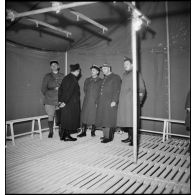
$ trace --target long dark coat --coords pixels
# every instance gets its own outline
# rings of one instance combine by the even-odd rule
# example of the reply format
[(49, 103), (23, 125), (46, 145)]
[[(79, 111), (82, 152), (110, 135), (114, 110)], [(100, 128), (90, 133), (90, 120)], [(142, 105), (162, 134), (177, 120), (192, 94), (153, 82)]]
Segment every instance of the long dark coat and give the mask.
[(95, 78), (90, 77), (86, 79), (84, 83), (84, 91), (85, 95), (82, 107), (81, 115), (81, 119), (82, 123), (84, 123), (88, 125), (92, 125), (95, 124), (96, 114), (96, 102), (98, 94), (102, 79), (98, 77), (96, 78)]
[(189, 108), (191, 109), (191, 91), (189, 91), (186, 98), (185, 108), (186, 110), (185, 122), (186, 128), (187, 130), (191, 130), (191, 110), (189, 111), (186, 109)]
[[(129, 71), (131, 72), (125, 72), (123, 75), (121, 89), (119, 99), (118, 111), (117, 116), (117, 126), (120, 127), (133, 127), (133, 71)], [(142, 93), (142, 96), (138, 96), (141, 98), (138, 101), (138, 116), (140, 111), (140, 107), (139, 103), (142, 104), (142, 102), (145, 96), (146, 92), (145, 84), (141, 74), (137, 74), (138, 78), (139, 78), (138, 83), (138, 93), (141, 95), (140, 93)]]
[(71, 133), (75, 132), (76, 129), (80, 127), (80, 88), (78, 83), (78, 79), (71, 73), (68, 74), (68, 75), (64, 77), (60, 86), (58, 94), (58, 100), (59, 102), (63, 102), (67, 105), (65, 107), (61, 108), (61, 126), (62, 130), (66, 129), (67, 130)]
[(96, 126), (99, 127), (114, 127), (116, 126), (117, 110), (117, 105), (113, 107), (110, 106), (111, 102), (115, 102), (118, 103), (119, 94), (120, 92), (121, 80), (120, 76), (117, 75), (113, 73), (112, 73), (109, 75), (104, 77), (104, 79), (102, 80), (100, 89), (97, 100), (97, 105), (96, 122)]

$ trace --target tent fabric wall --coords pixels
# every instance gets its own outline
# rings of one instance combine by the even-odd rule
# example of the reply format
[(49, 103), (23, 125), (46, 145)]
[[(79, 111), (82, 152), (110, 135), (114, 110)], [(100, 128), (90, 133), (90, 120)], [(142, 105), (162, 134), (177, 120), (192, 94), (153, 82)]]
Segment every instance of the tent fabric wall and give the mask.
[[(58, 60), (61, 66), (61, 71), (64, 72), (64, 53), (42, 52), (12, 45), (6, 42), (6, 120), (18, 119), (19, 118), (31, 117), (41, 115), (46, 115), (43, 104), (43, 96), (41, 92), (41, 85), (43, 77), (47, 72), (50, 72), (50, 67), (49, 62), (54, 59)], [(20, 131), (25, 131), (30, 128), (29, 124), (22, 124), (16, 126), (16, 135)]]
[[(45, 114), (42, 102), (43, 97), (40, 91), (42, 78), (46, 72), (50, 72), (49, 65), (49, 61), (54, 58), (58, 60), (62, 67), (62, 72), (64, 72), (65, 57), (65, 53), (41, 52), (24, 48), (16, 47), (6, 43), (6, 120), (20, 118)], [(142, 116), (168, 118), (168, 83), (167, 79), (166, 26), (165, 17), (160, 16), (153, 20), (150, 26), (156, 34), (146, 33), (145, 39), (141, 36), (143, 32), (139, 32), (141, 39), (139, 47), (139, 55), (140, 57), (138, 66), (142, 74), (146, 84), (147, 92), (147, 98), (142, 109)], [(96, 37), (91, 36), (86, 38), (85, 36), (78, 43), (73, 45), (68, 52), (68, 65), (74, 63), (79, 63), (82, 70), (82, 76), (79, 82), (81, 89), (81, 103), (84, 99), (83, 88), (84, 80), (90, 76), (90, 66), (94, 63), (100, 66), (105, 62), (109, 63), (112, 67), (113, 72), (122, 76), (123, 70), (123, 57), (127, 56), (131, 57), (131, 51), (130, 20), (119, 26), (118, 24), (109, 29), (109, 36), (113, 41), (106, 41)], [(169, 17), (170, 52), (171, 76), (171, 112), (172, 119), (184, 120), (185, 116), (184, 106), (187, 92), (190, 87), (190, 37), (189, 33), (190, 29), (190, 14), (184, 14), (177, 16), (173, 15)], [(141, 128), (151, 129), (155, 131), (162, 131), (162, 123), (144, 121)], [(173, 133), (186, 134), (185, 126), (173, 126)], [(152, 8), (165, 12), (165, 2), (156, 2)], [(148, 7), (148, 13), (154, 11)], [(103, 76), (101, 72), (101, 77)]]

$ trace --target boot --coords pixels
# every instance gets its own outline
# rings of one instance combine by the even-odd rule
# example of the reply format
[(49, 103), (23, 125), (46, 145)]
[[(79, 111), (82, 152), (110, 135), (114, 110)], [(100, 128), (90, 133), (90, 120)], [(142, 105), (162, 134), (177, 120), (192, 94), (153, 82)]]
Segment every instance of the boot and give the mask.
[(82, 126), (82, 130), (81, 134), (77, 135), (77, 137), (81, 137), (86, 136), (87, 126), (88, 125), (84, 124)]
[(128, 135), (128, 138), (127, 138), (123, 140), (120, 141), (126, 143), (127, 143), (131, 141), (131, 138), (129, 130), (127, 131)]
[(129, 146), (133, 146), (133, 129), (134, 128), (130, 127), (128, 133), (129, 131), (130, 137), (130, 139)]
[(58, 133), (59, 133), (60, 140), (63, 140), (63, 133), (60, 123), (59, 125), (59, 129)]
[(92, 137), (95, 136), (95, 132), (96, 128), (95, 125), (92, 125), (91, 135)]
[(115, 128), (113, 127), (111, 127), (109, 133), (109, 138), (111, 142), (114, 138)]
[(69, 131), (67, 130), (65, 130), (65, 136), (63, 140), (66, 141), (76, 141), (78, 139), (76, 138), (71, 137)]
[(53, 126), (54, 122), (52, 121), (48, 121), (49, 131), (48, 138), (52, 138), (53, 136)]

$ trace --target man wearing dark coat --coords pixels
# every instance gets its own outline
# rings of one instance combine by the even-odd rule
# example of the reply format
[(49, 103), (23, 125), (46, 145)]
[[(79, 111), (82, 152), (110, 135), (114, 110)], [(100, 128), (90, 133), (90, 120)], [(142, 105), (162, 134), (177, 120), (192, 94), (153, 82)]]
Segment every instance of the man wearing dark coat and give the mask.
[(97, 102), (96, 102), (102, 79), (100, 77), (99, 79), (100, 68), (96, 65), (95, 64), (90, 67), (91, 71), (91, 77), (87, 78), (84, 83), (84, 92), (85, 94), (83, 103), (82, 108), (81, 114), (82, 130), (81, 134), (77, 135), (77, 137), (81, 137), (86, 136), (86, 131), (88, 126), (92, 126), (91, 135), (91, 136), (95, 136), (95, 126), (96, 110), (96, 106)]
[(79, 64), (71, 64), (70, 67), (70, 73), (66, 76), (63, 79), (58, 92), (58, 96), (59, 106), (61, 110), (61, 123), (62, 137), (59, 139), (66, 141), (76, 141), (77, 139), (70, 136), (70, 134), (75, 132), (80, 126), (80, 88), (78, 82), (78, 78), (80, 74), (80, 68)]
[[(124, 140), (120, 140), (123, 142), (129, 142), (129, 145), (133, 146), (133, 70), (132, 60), (131, 59), (126, 57), (124, 60), (124, 67), (125, 71), (122, 78), (122, 82), (120, 94), (119, 98), (119, 102), (117, 116), (117, 126), (124, 130), (124, 131), (128, 133), (128, 138)], [(146, 89), (144, 81), (140, 73), (137, 72), (138, 82), (138, 91), (139, 95), (138, 104), (138, 116), (139, 116), (141, 104), (142, 106), (145, 98), (146, 93)]]
[(120, 90), (121, 83), (121, 79), (119, 75), (112, 73), (111, 68), (112, 67), (105, 63), (101, 68), (104, 75), (104, 77), (101, 83), (101, 85), (97, 100), (97, 105), (96, 122), (96, 126), (98, 127), (102, 127), (103, 129), (103, 138), (102, 143), (106, 143), (112, 141), (113, 139), (114, 134), (114, 130), (116, 126), (117, 111), (117, 107)]

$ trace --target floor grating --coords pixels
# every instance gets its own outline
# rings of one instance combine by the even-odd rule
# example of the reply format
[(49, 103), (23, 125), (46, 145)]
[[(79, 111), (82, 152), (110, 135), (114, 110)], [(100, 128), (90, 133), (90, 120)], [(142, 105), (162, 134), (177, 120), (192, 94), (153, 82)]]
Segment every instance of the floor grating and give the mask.
[(6, 153), (6, 194), (24, 194), (32, 193), (37, 194), (52, 193), (56, 194), (63, 193), (68, 194), (73, 193), (127, 193), (125, 194), (133, 193), (138, 194), (142, 193), (147, 194), (149, 193), (154, 194), (166, 193), (170, 194), (181, 193), (190, 193), (191, 175), (190, 166), (189, 140), (172, 138), (163, 143), (161, 136), (143, 133), (139, 135), (138, 158), (137, 163), (134, 163), (133, 148), (126, 143), (122, 143), (120, 140), (126, 138), (126, 134), (116, 134), (113, 141), (105, 144), (99, 142), (102, 135), (102, 131), (96, 131), (96, 137), (91, 137), (89, 131), (86, 137), (80, 138), (75, 142), (66, 142), (60, 141), (57, 132), (52, 140), (47, 138), (47, 132), (43, 133), (43, 139), (40, 140), (38, 134), (33, 137), (27, 136), (16, 139), (16, 146), (12, 146), (11, 142), (7, 142)]

